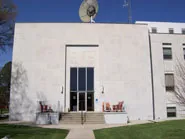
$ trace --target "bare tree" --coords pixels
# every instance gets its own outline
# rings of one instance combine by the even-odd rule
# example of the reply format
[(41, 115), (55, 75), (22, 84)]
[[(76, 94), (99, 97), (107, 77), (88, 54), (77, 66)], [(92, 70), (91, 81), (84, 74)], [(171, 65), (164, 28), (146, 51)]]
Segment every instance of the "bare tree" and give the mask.
[(175, 81), (176, 81), (175, 84), (175, 96), (177, 99), (176, 103), (180, 105), (185, 106), (185, 63), (183, 62), (178, 61), (176, 67), (176, 74), (175, 78), (176, 76)]
[(1, 51), (5, 51), (7, 46), (10, 47), (12, 47), (13, 43), (14, 27), (15, 19), (14, 21), (16, 14), (16, 7), (11, 0), (0, 0), (0, 49)]

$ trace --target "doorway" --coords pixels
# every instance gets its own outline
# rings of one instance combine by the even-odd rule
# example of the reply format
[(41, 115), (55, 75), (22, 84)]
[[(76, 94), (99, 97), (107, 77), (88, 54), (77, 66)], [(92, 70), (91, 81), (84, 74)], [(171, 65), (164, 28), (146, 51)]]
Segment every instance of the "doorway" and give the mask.
[(86, 111), (86, 103), (85, 105), (86, 101), (86, 98), (85, 100), (86, 96), (86, 93), (84, 92), (79, 92), (78, 95), (78, 99), (79, 103), (78, 101), (79, 107), (78, 105), (79, 111)]
[(73, 111), (94, 111), (94, 68), (92, 67), (71, 67), (70, 70), (70, 110)]

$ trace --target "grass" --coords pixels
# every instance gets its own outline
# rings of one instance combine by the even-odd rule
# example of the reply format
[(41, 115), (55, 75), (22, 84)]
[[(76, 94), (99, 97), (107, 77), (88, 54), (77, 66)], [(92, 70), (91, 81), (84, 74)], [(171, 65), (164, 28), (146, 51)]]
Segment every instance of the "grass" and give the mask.
[(0, 109), (0, 114), (10, 113), (9, 112), (9, 110), (7, 109)]
[(8, 115), (4, 117), (3, 114), (8, 114), (9, 112), (9, 110), (7, 109), (0, 109), (0, 121), (4, 121), (8, 120)]
[(18, 125), (2, 124), (0, 124), (0, 138), (1, 138), (8, 135), (13, 139), (64, 139), (67, 135), (69, 131), (68, 130), (56, 129), (49, 129), (45, 128), (33, 127)]
[(96, 139), (185, 139), (185, 120), (176, 120), (172, 121), (168, 121), (156, 123), (144, 124), (140, 125), (136, 125), (120, 127), (105, 129), (98, 130), (94, 130), (94, 132)]

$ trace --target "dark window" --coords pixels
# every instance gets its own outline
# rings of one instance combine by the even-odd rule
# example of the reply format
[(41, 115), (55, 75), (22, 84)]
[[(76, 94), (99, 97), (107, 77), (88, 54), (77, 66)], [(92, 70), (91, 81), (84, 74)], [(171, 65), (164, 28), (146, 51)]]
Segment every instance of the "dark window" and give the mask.
[(157, 33), (157, 28), (156, 27), (152, 27), (152, 33)]
[(183, 48), (183, 52), (184, 58), (185, 60), (185, 48)]
[(89, 91), (93, 91), (94, 89), (94, 69), (92, 68), (87, 68), (87, 90)]
[(84, 68), (79, 68), (78, 73), (79, 71), (78, 76), (79, 76), (78, 79), (78, 90), (81, 91), (86, 91), (86, 69)]
[(162, 43), (162, 45), (172, 45), (172, 43)]
[(176, 107), (167, 107), (167, 117), (176, 117)]
[(70, 90), (73, 91), (77, 91), (77, 68), (71, 68), (70, 71)]
[(184, 46), (185, 46), (185, 43), (181, 44)]
[(182, 34), (185, 34), (185, 28), (182, 29)]
[(175, 75), (171, 74), (167, 73), (169, 74), (165, 74), (165, 83), (166, 91), (174, 91), (174, 76)]
[(174, 32), (173, 28), (169, 28), (169, 32), (170, 34), (174, 34)]
[(163, 58), (168, 60), (172, 59), (172, 49), (170, 48), (163, 48)]

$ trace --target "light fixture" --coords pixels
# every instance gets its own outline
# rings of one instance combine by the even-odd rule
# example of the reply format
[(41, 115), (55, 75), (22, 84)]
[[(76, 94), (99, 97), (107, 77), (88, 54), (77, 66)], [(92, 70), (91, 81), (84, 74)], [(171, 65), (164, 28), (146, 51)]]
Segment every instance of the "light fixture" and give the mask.
[(104, 94), (104, 86), (102, 86), (102, 94)]
[(62, 88), (61, 94), (63, 94), (63, 85)]

